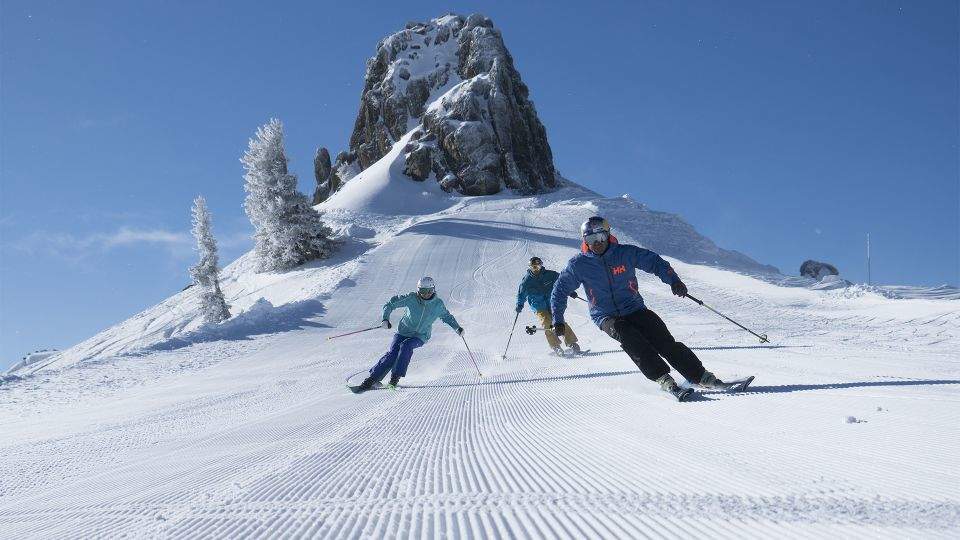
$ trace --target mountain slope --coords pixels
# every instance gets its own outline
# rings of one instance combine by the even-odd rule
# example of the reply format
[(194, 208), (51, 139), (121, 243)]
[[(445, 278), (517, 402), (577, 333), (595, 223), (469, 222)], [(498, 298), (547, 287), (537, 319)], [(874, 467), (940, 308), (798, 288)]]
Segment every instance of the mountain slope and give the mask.
[[(568, 320), (594, 356), (566, 360), (548, 356), (542, 336), (515, 332), (507, 360), (500, 360), (512, 321), (516, 285), (533, 254), (556, 269), (577, 250), (576, 228), (586, 215), (624, 211), (612, 224), (623, 242), (638, 241), (651, 231), (629, 222), (633, 201), (600, 198), (574, 185), (543, 196), (454, 198), (393, 175), (399, 156), (369, 168), (323, 206), (328, 219), (353, 239), (335, 259), (282, 274), (253, 274), (245, 257), (228, 267), (223, 285), (237, 316), (220, 328), (199, 328), (190, 315), (189, 290), (59, 357), (57, 362), (23, 379), (0, 386), (0, 537), (174, 536), (433, 537), (629, 537), (814, 535), (955, 537), (960, 526), (960, 476), (954, 463), (960, 444), (954, 422), (960, 408), (956, 352), (960, 343), (960, 317), (953, 301), (891, 300), (868, 292), (850, 299), (841, 292), (782, 287), (731, 270), (670, 260), (695, 294), (742, 322), (772, 336), (767, 346), (689, 301), (673, 297), (658, 279), (643, 275), (639, 286), (650, 307), (721, 377), (757, 374), (754, 392), (742, 395), (707, 394), (700, 402), (680, 404), (668, 399), (592, 324), (582, 303), (570, 303)], [(377, 323), (381, 304), (393, 294), (410, 290), (424, 273), (438, 278), (440, 294), (461, 323), (485, 377), (479, 379), (461, 340), (439, 322), (432, 341), (416, 352), (403, 389), (353, 396), (343, 386), (348, 376), (359, 377), (384, 351), (391, 333), (381, 330), (329, 341), (333, 334)], [(533, 323), (525, 311), (518, 326)]]

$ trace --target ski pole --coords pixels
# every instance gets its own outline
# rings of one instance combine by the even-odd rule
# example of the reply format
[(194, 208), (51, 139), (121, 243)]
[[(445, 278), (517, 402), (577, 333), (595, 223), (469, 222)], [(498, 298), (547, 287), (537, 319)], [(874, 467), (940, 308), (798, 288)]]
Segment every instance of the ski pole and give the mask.
[(749, 329), (706, 304), (697, 298), (687, 294), (685, 296), (691, 300), (717, 314), (744, 330), (750, 333), (759, 339), (761, 343), (770, 342), (766, 334), (758, 334)]
[(480, 371), (475, 359), (465, 339), (461, 333), (460, 336), (464, 343), (470, 357), (473, 362), (476, 369), (478, 373), (481, 378), (483, 377), (482, 372)]
[(516, 325), (520, 314), (519, 311), (516, 315), (513, 325), (511, 329), (505, 349), (502, 358), (506, 360), (506, 356)]
[(354, 331), (346, 333), (333, 336), (329, 336), (327, 339), (329, 340), (342, 337), (373, 330), (378, 329), (382, 327), (380, 324), (376, 326), (372, 327)]

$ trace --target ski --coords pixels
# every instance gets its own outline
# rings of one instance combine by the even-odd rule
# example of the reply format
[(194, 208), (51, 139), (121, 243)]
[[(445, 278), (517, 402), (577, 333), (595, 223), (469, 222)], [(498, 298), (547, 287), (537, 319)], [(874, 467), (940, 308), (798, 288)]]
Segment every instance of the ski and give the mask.
[(755, 376), (751, 376), (727, 382), (726, 382), (716, 388), (716, 389), (732, 393), (745, 391), (754, 380)]
[(677, 399), (678, 402), (684, 402), (690, 400), (696, 393), (693, 388), (685, 388), (678, 386), (674, 390), (668, 391), (672, 396)]
[(578, 353), (571, 350), (573, 349), (566, 349), (559, 352), (555, 351), (550, 351), (550, 355), (562, 358), (571, 358), (581, 356), (588, 356), (590, 352), (590, 349), (582, 350)]
[(377, 390), (386, 389), (385, 386), (378, 382), (371, 388), (366, 390), (361, 387), (361, 385), (347, 385), (348, 389), (355, 394), (360, 394), (366, 391), (373, 390)]

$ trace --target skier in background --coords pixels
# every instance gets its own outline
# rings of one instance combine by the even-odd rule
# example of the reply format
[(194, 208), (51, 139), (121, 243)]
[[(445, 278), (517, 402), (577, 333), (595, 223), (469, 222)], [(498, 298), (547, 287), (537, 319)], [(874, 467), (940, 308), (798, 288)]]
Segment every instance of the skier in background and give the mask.
[[(537, 256), (530, 258), (529, 269), (520, 283), (517, 296), (516, 313), (522, 313), (524, 303), (529, 303), (531, 309), (536, 315), (544, 332), (548, 345), (557, 355), (562, 356), (564, 352), (557, 334), (562, 335), (566, 346), (575, 353), (579, 354), (581, 350), (577, 342), (577, 338), (570, 326), (565, 326), (562, 332), (554, 332), (550, 307), (550, 295), (555, 283), (559, 276), (557, 272), (544, 268), (542, 260)], [(569, 296), (576, 298), (576, 292), (572, 291)]]
[(392, 372), (389, 384), (396, 387), (401, 377), (405, 376), (414, 349), (423, 346), (431, 337), (433, 323), (439, 318), (456, 331), (458, 335), (464, 334), (464, 329), (447, 309), (442, 301), (436, 294), (436, 286), (433, 278), (426, 276), (417, 281), (418, 290), (404, 295), (393, 296), (383, 307), (381, 326), (386, 329), (392, 328), (389, 318), (394, 310), (401, 307), (406, 308), (407, 312), (400, 320), (390, 348), (369, 371), (369, 375), (356, 389), (361, 392), (368, 390), (381, 381), (388, 372)]
[(682, 400), (693, 391), (681, 389), (670, 374), (670, 365), (690, 382), (709, 389), (725, 387), (724, 383), (704, 368), (697, 356), (683, 343), (676, 341), (658, 315), (646, 308), (638, 289), (635, 268), (654, 274), (671, 287), (673, 294), (682, 297), (687, 294), (687, 288), (667, 261), (654, 252), (637, 246), (620, 244), (610, 232), (610, 226), (606, 219), (594, 216), (581, 225), (581, 253), (571, 258), (554, 285), (551, 296), (553, 327), (558, 334), (565, 331), (564, 315), (568, 294), (583, 284), (588, 297), (591, 317), (600, 328), (618, 342), (647, 378), (660, 384), (661, 388)]

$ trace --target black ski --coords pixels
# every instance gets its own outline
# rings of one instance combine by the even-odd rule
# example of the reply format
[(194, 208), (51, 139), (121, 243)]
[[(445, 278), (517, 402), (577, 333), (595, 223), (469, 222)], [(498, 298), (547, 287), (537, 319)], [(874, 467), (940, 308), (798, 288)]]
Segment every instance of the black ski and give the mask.
[(678, 385), (673, 390), (667, 391), (676, 398), (678, 402), (684, 402), (689, 400), (697, 394), (693, 388), (685, 388)]
[(714, 389), (732, 393), (745, 391), (754, 380), (755, 376), (751, 376), (739, 379), (723, 383)]
[(387, 388), (382, 385), (383, 384), (378, 382), (374, 384), (374, 386), (368, 389), (364, 389), (361, 385), (347, 385), (351, 392), (356, 394), (360, 394), (366, 391), (371, 390), (381, 390)]

